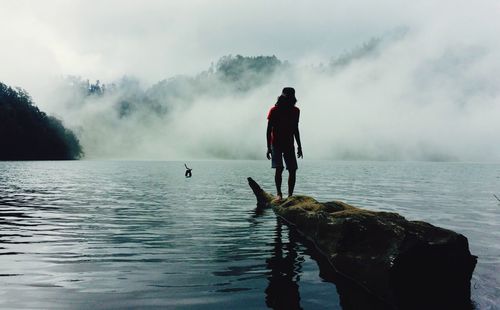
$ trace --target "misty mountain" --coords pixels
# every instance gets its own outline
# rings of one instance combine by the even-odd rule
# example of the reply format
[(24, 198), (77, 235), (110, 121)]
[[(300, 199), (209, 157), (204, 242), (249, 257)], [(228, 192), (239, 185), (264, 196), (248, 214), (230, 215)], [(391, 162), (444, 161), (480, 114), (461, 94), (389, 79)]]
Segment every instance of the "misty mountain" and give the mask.
[(81, 157), (83, 153), (78, 140), (74, 133), (70, 130), (64, 127), (61, 121), (54, 117), (48, 115), (37, 108), (27, 92), (21, 89), (14, 89), (0, 82), (0, 139), (1, 143), (0, 154), (0, 160), (58, 160), (77, 159)]
[[(164, 156), (167, 148), (169, 153), (177, 153), (181, 150), (203, 156), (221, 158), (257, 157), (257, 153), (252, 155), (246, 150), (227, 151), (229, 139), (217, 140), (215, 134), (205, 138), (200, 138), (211, 130), (207, 130), (188, 139), (186, 133), (197, 129), (202, 124), (214, 127), (202, 119), (216, 115), (209, 112), (199, 116), (194, 116), (193, 111), (201, 107), (211, 110), (216, 106), (232, 100), (232, 107), (249, 107), (244, 99), (273, 83), (277, 76), (292, 72), (292, 67), (288, 62), (279, 60), (276, 56), (265, 56), (247, 57), (239, 55), (233, 56), (229, 55), (222, 58), (206, 70), (192, 76), (180, 75), (165, 79), (146, 87), (137, 78), (126, 76), (111, 82), (91, 81), (75, 76), (66, 76), (53, 92), (50, 112), (62, 117), (75, 130), (89, 157), (106, 158), (135, 158), (154, 153), (153, 157)], [(184, 131), (184, 142), (177, 139), (173, 142), (168, 142), (178, 130)], [(164, 151), (152, 151), (152, 141)], [(273, 101), (279, 94), (272, 94)], [(277, 87), (277, 93), (282, 89)], [(219, 123), (223, 117), (214, 123)], [(185, 131), (180, 128), (186, 126)]]
[(339, 56), (332, 58), (328, 66), (328, 69), (335, 72), (347, 66), (357, 60), (368, 57), (376, 55), (381, 43), (382, 43), (382, 39), (378, 38), (373, 38), (368, 41), (363, 43), (362, 45), (344, 53)]
[[(258, 124), (264, 124), (267, 111), (284, 86), (303, 84), (302, 77), (306, 72), (314, 79), (335, 77), (352, 64), (363, 60), (376, 58), (383, 43), (394, 41), (375, 38), (332, 59), (326, 67), (322, 65), (304, 67), (281, 60), (274, 56), (224, 56), (206, 70), (192, 76), (180, 75), (165, 79), (146, 88), (137, 78), (126, 76), (111, 82), (92, 82), (71, 75), (65, 78), (55, 93), (59, 102), (54, 113), (61, 115), (75, 128), (89, 158), (161, 158), (175, 156), (202, 158), (250, 158), (259, 159), (261, 155), (258, 148), (258, 135), (254, 132), (244, 133)], [(258, 120), (256, 111), (261, 111), (262, 115)], [(233, 114), (233, 119), (226, 118)]]
[(65, 104), (72, 106), (82, 105), (97, 98), (107, 97), (113, 99), (115, 111), (120, 118), (125, 117), (140, 110), (146, 110), (160, 114), (166, 114), (170, 109), (179, 105), (187, 105), (203, 97), (217, 98), (223, 96), (238, 94), (244, 94), (265, 84), (278, 72), (290, 67), (288, 63), (280, 60), (275, 56), (266, 56), (246, 57), (239, 55), (234, 56), (230, 55), (221, 58), (216, 65), (212, 65), (209, 69), (194, 76), (177, 76), (160, 81), (150, 87), (145, 89), (141, 87), (140, 81), (132, 77), (124, 77), (107, 85), (98, 80), (94, 83), (76, 76), (69, 76), (65, 78), (64, 92), (73, 94)]
[(415, 41), (415, 35), (402, 28), (391, 33), (367, 41), (334, 57), (326, 64), (315, 65), (291, 64), (274, 56), (225, 56), (198, 74), (174, 76), (149, 85), (138, 79), (128, 76), (110, 82), (90, 81), (77, 77), (67, 77), (61, 81), (45, 105), (51, 113), (60, 117), (77, 133), (88, 158), (157, 159), (262, 159), (265, 152), (265, 129), (267, 113), (284, 86), (293, 86), (297, 89), (298, 106), (301, 110), (301, 133), (306, 158), (360, 160), (445, 160), (482, 159), (484, 154), (498, 154), (498, 147), (488, 142), (496, 139), (496, 131), (492, 129), (496, 121), (497, 80), (483, 64), (492, 55), (483, 49), (467, 45), (458, 45), (451, 49), (426, 51), (424, 56)]

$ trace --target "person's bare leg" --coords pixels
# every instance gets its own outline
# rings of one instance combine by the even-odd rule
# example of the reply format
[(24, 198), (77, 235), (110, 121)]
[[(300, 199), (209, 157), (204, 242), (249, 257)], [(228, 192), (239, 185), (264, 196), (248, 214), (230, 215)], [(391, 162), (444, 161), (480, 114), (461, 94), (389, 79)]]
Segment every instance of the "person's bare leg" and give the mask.
[(280, 200), (281, 200), (283, 196), (281, 190), (282, 181), (282, 177), (283, 167), (277, 167), (275, 173), (275, 182), (277, 191), (277, 195)]
[(288, 197), (290, 197), (293, 195), (296, 179), (296, 170), (289, 170), (288, 187)]

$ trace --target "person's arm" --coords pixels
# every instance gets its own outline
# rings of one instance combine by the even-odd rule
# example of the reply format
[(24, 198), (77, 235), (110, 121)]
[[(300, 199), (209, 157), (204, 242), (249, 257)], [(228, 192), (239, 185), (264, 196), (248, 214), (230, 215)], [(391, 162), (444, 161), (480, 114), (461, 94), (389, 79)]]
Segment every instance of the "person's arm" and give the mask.
[(294, 132), (294, 136), (297, 143), (298, 148), (297, 155), (298, 158), (303, 158), (302, 149), (301, 145), (300, 134), (298, 126), (298, 124)]
[(267, 148), (266, 157), (269, 159), (271, 159), (271, 140), (272, 126), (270, 121), (268, 121), (268, 123), (266, 133)]
[(296, 126), (294, 132), (294, 136), (297, 143), (298, 148), (297, 155), (298, 158), (303, 158), (302, 148), (301, 144), (299, 128), (299, 124), (300, 110), (298, 110), (297, 115)]

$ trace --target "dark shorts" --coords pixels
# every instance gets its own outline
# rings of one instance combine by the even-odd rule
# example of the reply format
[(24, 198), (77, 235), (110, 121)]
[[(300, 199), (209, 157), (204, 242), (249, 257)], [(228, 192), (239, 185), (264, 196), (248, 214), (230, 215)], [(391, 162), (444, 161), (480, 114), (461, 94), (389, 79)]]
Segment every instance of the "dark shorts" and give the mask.
[(288, 148), (285, 150), (281, 150), (280, 148), (272, 146), (274, 147), (271, 148), (272, 154), (272, 168), (284, 167), (283, 164), (283, 158), (286, 166), (287, 171), (288, 170), (296, 170), (298, 169), (297, 160), (295, 156), (295, 150), (292, 146), (292, 148)]

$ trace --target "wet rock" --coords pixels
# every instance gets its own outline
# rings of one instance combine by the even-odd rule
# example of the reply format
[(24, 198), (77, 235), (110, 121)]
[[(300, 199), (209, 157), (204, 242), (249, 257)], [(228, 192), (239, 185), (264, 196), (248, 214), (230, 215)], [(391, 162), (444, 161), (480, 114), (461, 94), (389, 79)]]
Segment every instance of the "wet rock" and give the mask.
[(310, 197), (304, 196), (294, 196), (282, 201), (273, 200), (273, 196), (263, 191), (255, 181), (248, 177), (249, 184), (255, 195), (260, 208), (272, 208), (276, 215), (283, 219), (288, 225), (293, 227), (314, 244), (317, 249), (325, 256), (335, 271), (350, 279), (394, 308), (401, 309), (471, 309), (470, 290), (470, 280), (478, 258), (470, 253), (467, 238), (461, 234), (420, 221), (409, 221), (397, 213), (372, 211), (360, 209), (339, 201), (321, 203)]

